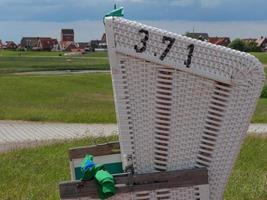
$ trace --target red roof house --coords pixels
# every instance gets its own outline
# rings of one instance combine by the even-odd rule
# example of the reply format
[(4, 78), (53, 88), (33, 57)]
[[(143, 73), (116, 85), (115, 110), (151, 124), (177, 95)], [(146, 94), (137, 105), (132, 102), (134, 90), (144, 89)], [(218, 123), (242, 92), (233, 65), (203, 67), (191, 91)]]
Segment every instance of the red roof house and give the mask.
[(256, 40), (257, 46), (261, 48), (263, 51), (267, 51), (267, 38), (262, 36)]
[(209, 37), (209, 40), (208, 41), (213, 44), (224, 46), (228, 46), (231, 42), (231, 41), (229, 37)]
[(101, 43), (106, 43), (106, 33), (103, 33), (101, 40)]
[(247, 44), (252, 43), (256, 43), (257, 47), (258, 47), (263, 51), (267, 51), (267, 38), (262, 36), (260, 38), (256, 39), (257, 38), (252, 38), (242, 39), (243, 42)]
[(46, 38), (39, 38), (37, 45), (37, 50), (49, 51), (56, 50), (60, 50), (58, 41), (56, 40), (58, 39)]
[(69, 41), (61, 41), (60, 43), (62, 50), (67, 51), (72, 51), (70, 50), (74, 49), (78, 48), (77, 44), (75, 42)]
[(64, 42), (71, 41), (69, 42), (74, 42), (74, 30), (72, 29), (62, 29), (61, 32), (61, 41)]
[(11, 41), (6, 41), (5, 46), (6, 49), (11, 49), (12, 50), (17, 49), (18, 46), (15, 42)]

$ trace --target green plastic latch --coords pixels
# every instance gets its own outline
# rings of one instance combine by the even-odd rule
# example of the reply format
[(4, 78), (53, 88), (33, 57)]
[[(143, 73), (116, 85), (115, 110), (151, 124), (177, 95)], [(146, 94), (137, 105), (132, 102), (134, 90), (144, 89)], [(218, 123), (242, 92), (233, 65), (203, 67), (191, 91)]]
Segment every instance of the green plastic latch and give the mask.
[(114, 6), (114, 10), (105, 15), (105, 17), (115, 16), (116, 17), (123, 17), (124, 15), (124, 8), (123, 7), (117, 8), (115, 4)]

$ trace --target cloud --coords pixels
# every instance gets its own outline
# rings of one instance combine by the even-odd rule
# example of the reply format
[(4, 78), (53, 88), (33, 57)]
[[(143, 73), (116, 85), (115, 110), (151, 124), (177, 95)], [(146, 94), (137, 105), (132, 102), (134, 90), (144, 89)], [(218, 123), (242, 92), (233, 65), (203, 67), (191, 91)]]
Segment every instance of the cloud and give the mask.
[[(211, 7), (215, 7), (220, 6), (223, 2), (223, 0), (200, 0), (200, 3), (202, 7), (207, 7), (205, 8)], [(225, 1), (224, 3), (226, 3)]]
[(172, 2), (171, 0), (171, 5), (178, 6), (183, 6), (181, 7), (193, 5), (195, 2), (195, 0), (173, 0)]
[[(159, 20), (201, 20), (206, 21), (259, 20), (263, 20), (267, 19), (266, 10), (267, 4), (267, 0), (185, 0), (104, 0), (0, 0), (0, 5), (1, 9), (0, 16), (0, 20), (6, 20), (15, 21), (19, 20), (24, 21), (30, 21), (34, 20), (41, 21), (47, 21), (62, 22), (88, 20), (101, 20), (105, 14), (109, 12), (113, 8), (114, 2), (121, 6), (125, 7), (125, 16), (134, 19)], [(260, 4), (261, 6), (256, 9), (250, 9)]]
[(0, 39), (5, 40), (15, 40), (16, 42), (20, 42), (20, 40), (23, 36), (50, 37), (60, 39), (60, 30), (63, 28), (73, 28), (75, 31), (75, 39), (77, 42), (84, 41), (88, 41), (92, 39), (99, 39), (104, 31), (104, 26), (102, 21), (95, 21), (83, 20), (85, 21), (65, 22), (49, 22), (33, 21), (29, 21), (21, 23), (21, 21), (0, 21), (0, 27), (5, 27), (5, 29), (0, 29)]
[[(5, 29), (0, 29), (0, 35), (2, 40), (14, 40), (19, 43), (22, 36), (44, 36), (56, 38), (60, 39), (60, 32), (61, 28), (73, 28), (75, 31), (75, 40), (79, 42), (82, 41), (86, 42), (92, 39), (99, 39), (104, 31), (103, 21), (93, 21), (83, 20), (85, 21), (67, 22), (50, 22), (30, 21), (22, 23), (19, 21), (0, 21), (0, 27), (5, 27)], [(142, 23), (150, 25), (157, 27), (180, 34), (183, 34), (188, 31), (192, 31), (193, 27), (198, 32), (207, 32), (211, 36), (228, 36), (232, 38), (240, 38), (265, 36), (267, 32), (267, 21), (245, 21), (213, 22), (191, 21), (176, 20), (172, 21), (161, 20), (159, 21), (141, 20)]]

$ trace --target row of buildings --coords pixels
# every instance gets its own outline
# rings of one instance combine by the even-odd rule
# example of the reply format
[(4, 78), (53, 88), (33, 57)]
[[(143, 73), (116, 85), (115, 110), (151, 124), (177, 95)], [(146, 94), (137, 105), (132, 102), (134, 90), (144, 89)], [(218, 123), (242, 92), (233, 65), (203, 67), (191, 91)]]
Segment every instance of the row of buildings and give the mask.
[[(49, 37), (22, 37), (20, 44), (16, 44), (15, 42), (11, 41), (6, 41), (4, 44), (0, 39), (0, 49), (17, 49), (25, 50), (48, 51), (63, 51), (80, 52), (100, 50), (107, 50), (106, 37), (105, 32), (100, 40), (93, 40), (89, 42), (75, 42), (75, 35), (73, 29), (61, 29), (61, 40), (59, 41), (56, 39)], [(230, 37), (209, 37), (208, 33), (197, 33), (193, 32), (193, 33), (188, 32), (184, 35), (197, 39), (209, 42), (213, 44), (225, 46), (229, 46), (231, 42)], [(263, 36), (259, 38), (255, 38), (241, 39), (245, 43), (249, 43), (253, 42), (263, 51), (267, 51), (267, 38)]]
[(0, 40), (0, 49), (17, 49), (18, 47), (18, 46), (15, 42), (11, 41), (2, 42), (2, 40)]
[(100, 40), (93, 40), (89, 42), (75, 42), (75, 37), (74, 30), (72, 29), (62, 29), (61, 32), (61, 39), (59, 42), (57, 39), (49, 37), (23, 37), (20, 42), (20, 44), (16, 44), (15, 42), (11, 41), (6, 41), (4, 44), (0, 39), (0, 49), (14, 49), (12, 50), (18, 49), (25, 50), (46, 51), (63, 51), (82, 52), (89, 51), (102, 50), (106, 50), (107, 48), (106, 41), (106, 37), (105, 33)]
[[(207, 41), (213, 44), (224, 46), (228, 47), (231, 42), (231, 39), (228, 37), (211, 37), (207, 34), (209, 33), (191, 33), (189, 32), (185, 34), (185, 35), (192, 38), (199, 39), (205, 41)], [(252, 42), (256, 44), (262, 51), (267, 51), (267, 38), (262, 36), (258, 38), (246, 38), (241, 40), (245, 43), (252, 43)]]

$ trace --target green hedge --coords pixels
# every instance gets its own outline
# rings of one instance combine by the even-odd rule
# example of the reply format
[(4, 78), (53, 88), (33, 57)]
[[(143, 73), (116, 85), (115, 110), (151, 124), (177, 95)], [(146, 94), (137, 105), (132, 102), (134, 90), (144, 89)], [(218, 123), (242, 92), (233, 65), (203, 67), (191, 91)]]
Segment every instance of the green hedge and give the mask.
[(267, 85), (265, 85), (263, 89), (261, 94), (261, 98), (267, 98)]

